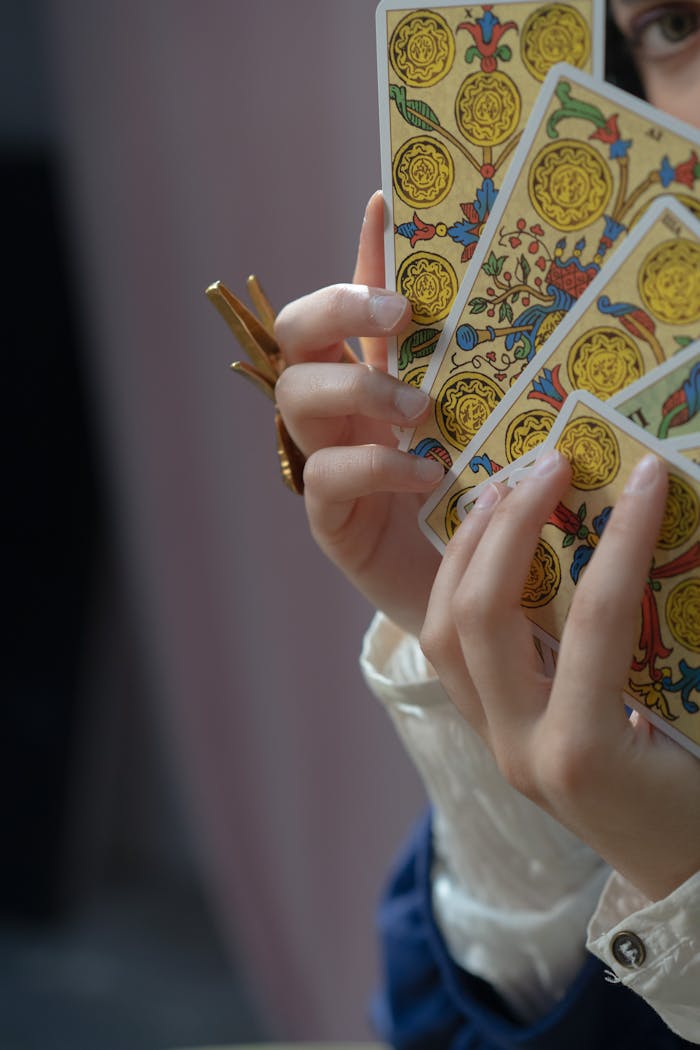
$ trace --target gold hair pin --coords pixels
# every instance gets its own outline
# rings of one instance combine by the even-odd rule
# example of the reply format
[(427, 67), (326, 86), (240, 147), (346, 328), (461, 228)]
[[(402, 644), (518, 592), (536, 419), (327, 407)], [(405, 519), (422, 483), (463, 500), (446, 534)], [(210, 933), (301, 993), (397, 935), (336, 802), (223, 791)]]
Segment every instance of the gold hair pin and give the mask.
[[(278, 455), (283, 479), (288, 488), (296, 494), (304, 494), (303, 476), (305, 457), (292, 440), (275, 402), (275, 388), (277, 380), (287, 364), (274, 335), (275, 313), (257, 278), (251, 274), (246, 281), (250, 298), (257, 312), (257, 316), (219, 281), (209, 286), (205, 293), (216, 308), (249, 358), (251, 363), (236, 361), (231, 364), (232, 371), (243, 376), (275, 404), (275, 421)], [(357, 362), (357, 357), (347, 344), (344, 348), (343, 359), (347, 362)]]
[[(219, 281), (209, 286), (205, 293), (216, 308), (248, 356), (251, 363), (236, 361), (230, 365), (234, 372), (243, 376), (275, 404), (275, 384), (287, 364), (274, 337), (275, 314), (256, 277), (251, 275), (247, 281), (248, 291), (258, 317), (250, 310)], [(275, 421), (278, 455), (283, 479), (288, 488), (296, 494), (303, 494), (303, 474), (305, 458), (291, 438), (279, 411), (275, 405)]]

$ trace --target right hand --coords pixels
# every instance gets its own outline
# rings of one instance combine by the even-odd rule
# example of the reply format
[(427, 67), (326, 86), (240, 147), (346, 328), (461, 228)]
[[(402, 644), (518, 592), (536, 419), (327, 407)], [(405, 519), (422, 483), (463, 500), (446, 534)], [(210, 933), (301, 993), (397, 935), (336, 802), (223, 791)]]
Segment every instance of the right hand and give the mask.
[[(429, 413), (430, 398), (387, 374), (386, 336), (400, 333), (411, 317), (407, 299), (383, 289), (383, 198), (377, 192), (368, 204), (360, 240), (353, 283), (323, 288), (287, 305), (276, 318), (275, 335), (288, 365), (276, 384), (277, 403), (290, 435), (307, 458), (304, 474), (306, 511), (316, 543), (370, 602), (406, 631), (417, 635), (422, 627), (431, 588), (441, 558), (417, 526), (417, 511), (444, 473), (440, 464), (397, 450), (394, 427), (414, 426)], [(352, 364), (341, 363), (344, 340), (360, 336), (364, 361)]]

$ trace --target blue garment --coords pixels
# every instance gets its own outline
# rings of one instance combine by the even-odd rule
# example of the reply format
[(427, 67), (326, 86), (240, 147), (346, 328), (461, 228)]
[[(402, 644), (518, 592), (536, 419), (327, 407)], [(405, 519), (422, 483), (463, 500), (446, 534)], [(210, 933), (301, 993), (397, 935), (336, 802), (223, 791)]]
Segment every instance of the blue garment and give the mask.
[(433, 918), (431, 894), (432, 836), (430, 815), (419, 823), (389, 883), (379, 908), (378, 924), (383, 955), (384, 987), (373, 1003), (373, 1019), (379, 1036), (397, 1050), (619, 1050), (674, 1050), (695, 1045), (673, 1034), (642, 998), (620, 984), (606, 983), (603, 963), (590, 955), (564, 998), (548, 1014), (531, 1025), (519, 1023), (500, 996), (486, 982), (465, 972), (452, 961)]

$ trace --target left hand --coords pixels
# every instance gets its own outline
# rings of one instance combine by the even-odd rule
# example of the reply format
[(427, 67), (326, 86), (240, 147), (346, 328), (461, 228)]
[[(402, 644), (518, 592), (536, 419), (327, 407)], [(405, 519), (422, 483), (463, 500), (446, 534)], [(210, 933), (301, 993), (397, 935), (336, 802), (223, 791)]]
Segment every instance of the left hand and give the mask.
[[(417, 636), (424, 619), (429, 595), (440, 560), (439, 555), (419, 529), (417, 518), (419, 508), (444, 475), (440, 464), (397, 450), (396, 426), (415, 426), (431, 410), (430, 398), (387, 374), (387, 335), (397, 335), (410, 320), (411, 309), (407, 299), (381, 288), (384, 274), (383, 240), (384, 204), (380, 191), (370, 199), (362, 229), (353, 284), (330, 285), (285, 306), (276, 320), (275, 333), (287, 365), (275, 388), (278, 406), (292, 439), (306, 457), (304, 499), (311, 531), (320, 548), (342, 570), (359, 592), (403, 629)], [(344, 339), (360, 336), (364, 363), (342, 364)]]
[(520, 600), (540, 530), (567, 487), (571, 468), (562, 456), (554, 452), (538, 462), (527, 479), (511, 491), (494, 482), (476, 504), (448, 546), (431, 595), (420, 643), (456, 706), (489, 747), (507, 781), (576, 834), (650, 899), (662, 898), (700, 869), (700, 762), (641, 716), (626, 717), (623, 696), (637, 636), (641, 598), (664, 512), (667, 481), (663, 463), (651, 456), (637, 466), (617, 503), (597, 549), (577, 587), (563, 635), (554, 680), (544, 675)]

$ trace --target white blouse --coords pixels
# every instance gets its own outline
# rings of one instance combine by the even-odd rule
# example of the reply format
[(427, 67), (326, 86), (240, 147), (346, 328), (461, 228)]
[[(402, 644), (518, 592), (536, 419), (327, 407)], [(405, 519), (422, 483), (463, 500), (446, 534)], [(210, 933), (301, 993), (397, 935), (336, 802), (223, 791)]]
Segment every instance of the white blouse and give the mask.
[(371, 691), (383, 702), (423, 780), (434, 810), (433, 911), (454, 962), (492, 984), (524, 1022), (533, 1022), (561, 998), (585, 959), (585, 947), (608, 966), (608, 980), (622, 982), (643, 997), (677, 1035), (700, 1045), (700, 871), (661, 902), (650, 902), (566, 829), (507, 784), (487, 749), (453, 706), (414, 639), (378, 613), (365, 637), (360, 664)]

